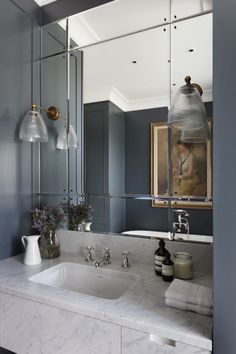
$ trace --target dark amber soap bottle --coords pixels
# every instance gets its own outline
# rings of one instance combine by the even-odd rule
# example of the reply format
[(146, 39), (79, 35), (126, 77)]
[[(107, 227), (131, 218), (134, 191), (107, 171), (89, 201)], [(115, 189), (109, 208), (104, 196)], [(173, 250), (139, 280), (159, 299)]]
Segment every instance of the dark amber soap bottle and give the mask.
[(162, 277), (164, 281), (168, 282), (172, 282), (174, 278), (174, 265), (172, 259), (171, 261), (171, 256), (168, 252), (167, 254), (166, 252), (165, 259), (162, 264)]
[(165, 256), (168, 252), (165, 247), (165, 243), (163, 239), (162, 238), (159, 242), (159, 247), (155, 252), (154, 267), (156, 275), (161, 276), (162, 276), (162, 264), (165, 259)]

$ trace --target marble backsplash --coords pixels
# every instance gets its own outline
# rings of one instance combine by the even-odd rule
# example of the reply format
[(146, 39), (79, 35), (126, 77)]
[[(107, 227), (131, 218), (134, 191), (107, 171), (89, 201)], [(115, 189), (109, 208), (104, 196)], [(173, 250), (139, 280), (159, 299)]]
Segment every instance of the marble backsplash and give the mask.
[[(147, 239), (115, 235), (101, 234), (86, 232), (79, 232), (60, 230), (58, 234), (61, 244), (61, 250), (65, 252), (76, 253), (84, 258), (87, 253), (86, 247), (91, 246), (94, 248), (93, 252), (95, 259), (103, 256), (105, 246), (111, 249), (111, 258), (122, 261), (122, 251), (129, 251), (131, 254), (131, 264), (135, 262), (136, 263), (153, 264), (154, 263), (153, 259), (155, 250), (158, 248), (159, 240)], [(172, 255), (178, 251), (183, 251), (191, 253), (193, 257), (194, 269), (197, 272), (208, 273), (212, 273), (212, 245), (208, 244), (199, 244), (183, 242), (166, 241), (166, 248)]]

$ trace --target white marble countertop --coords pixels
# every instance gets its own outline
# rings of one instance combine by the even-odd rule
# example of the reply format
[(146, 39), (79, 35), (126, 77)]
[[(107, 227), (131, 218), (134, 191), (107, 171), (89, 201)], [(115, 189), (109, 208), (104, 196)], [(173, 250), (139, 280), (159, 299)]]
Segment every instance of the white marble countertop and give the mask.
[[(164, 294), (169, 284), (164, 282), (161, 278), (156, 276), (151, 265), (141, 264), (134, 264), (127, 270), (123, 270), (138, 274), (141, 278), (137, 282), (118, 299), (104, 299), (35, 283), (28, 280), (31, 276), (59, 263), (67, 261), (84, 264), (86, 263), (83, 259), (73, 254), (63, 253), (61, 257), (54, 260), (43, 260), (42, 264), (33, 267), (27, 266), (22, 263), (22, 256), (19, 256), (6, 259), (0, 262), (0, 291), (13, 295), (18, 296), (62, 309), (85, 315), (152, 334), (165, 337), (177, 341), (202, 348), (208, 350), (212, 350), (212, 342), (211, 338), (212, 330), (212, 318), (190, 312), (178, 310), (168, 307), (164, 304)], [(210, 275), (200, 273), (196, 273), (193, 282), (203, 285), (211, 286), (212, 282)], [(114, 260), (111, 265), (103, 266), (121, 270), (120, 264)]]

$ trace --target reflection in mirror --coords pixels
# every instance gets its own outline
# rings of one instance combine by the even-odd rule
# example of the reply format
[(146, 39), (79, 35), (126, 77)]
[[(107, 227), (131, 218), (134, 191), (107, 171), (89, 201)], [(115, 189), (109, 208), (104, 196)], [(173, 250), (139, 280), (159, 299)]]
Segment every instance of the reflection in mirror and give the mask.
[(213, 0), (171, 0), (171, 21), (178, 21), (181, 19), (194, 16), (201, 15), (205, 13), (212, 12), (213, 8)]
[[(84, 103), (86, 178), (86, 194), (93, 194), (92, 203), (95, 213), (95, 219), (92, 226), (92, 230), (119, 233), (132, 230), (168, 230), (168, 221), (167, 208), (160, 211), (153, 209), (150, 200), (127, 199), (103, 197), (97, 198), (94, 194), (108, 194), (114, 196), (128, 194), (151, 194), (150, 175), (150, 123), (167, 120), (167, 107), (169, 103), (170, 60), (169, 45), (169, 26), (155, 28), (90, 46), (83, 49), (84, 55)], [(98, 214), (98, 222), (95, 221)]]
[(65, 52), (66, 46), (66, 41), (67, 35), (66, 30), (61, 27), (58, 23), (54, 23), (42, 27), (41, 32), (41, 39), (42, 43), (41, 52), (41, 56), (42, 58)]
[[(70, 17), (69, 22), (69, 27), (70, 37), (74, 43), (74, 46), (82, 47), (125, 35), (141, 31), (164, 24), (169, 22), (170, 10), (170, 5), (169, 1), (163, 0), (120, 0), (118, 1), (113, 1), (104, 5), (97, 7)], [(62, 21), (58, 23), (65, 29), (65, 23)], [(132, 20), (129, 18), (132, 12)]]
[[(57, 151), (56, 144), (58, 135), (64, 123), (63, 118), (56, 121), (52, 121), (45, 118), (45, 123), (47, 124), (48, 134), (48, 143), (42, 144), (40, 146), (41, 160), (41, 193), (59, 194), (67, 191), (67, 169), (61, 166), (65, 167), (67, 163), (67, 155), (66, 151)], [(49, 107), (53, 105), (58, 107), (62, 116), (66, 116), (65, 85), (65, 73), (66, 67), (65, 58), (62, 54), (43, 60), (41, 63), (41, 107)]]
[[(66, 123), (64, 119), (67, 115), (66, 92), (66, 58), (64, 54), (55, 55), (41, 60), (41, 107), (48, 107), (53, 105), (58, 107), (62, 118), (55, 121), (44, 119), (48, 129), (48, 143), (41, 144), (40, 149), (40, 184), (41, 194), (46, 195), (76, 193), (81, 193), (84, 182), (82, 164), (83, 166), (83, 134), (81, 129), (82, 123), (82, 114), (83, 110), (82, 103), (82, 53), (78, 51), (70, 55), (70, 102), (69, 100), (70, 123), (73, 127), (77, 135), (79, 149), (63, 150), (59, 149), (57, 144), (59, 135)], [(58, 44), (55, 39), (55, 46)]]
[[(171, 25), (171, 55), (172, 59), (171, 72), (171, 102), (178, 89), (184, 84), (184, 78), (188, 75), (192, 77), (192, 82), (200, 85), (203, 91), (202, 98), (205, 108), (209, 126), (210, 136), (206, 133), (207, 141), (202, 142), (202, 130), (180, 130), (172, 129), (169, 142), (171, 151), (169, 164), (171, 170), (170, 179), (170, 191), (172, 198), (171, 203), (173, 207), (170, 215), (169, 224), (170, 230), (176, 239), (177, 234), (182, 232), (182, 226), (189, 225), (185, 229), (185, 233), (191, 233), (200, 228), (200, 234), (205, 234), (212, 235), (212, 128), (214, 121), (213, 117), (212, 70), (212, 13), (206, 13), (212, 10), (212, 1), (203, 1), (201, 11), (203, 15), (185, 19), (179, 22), (175, 19), (191, 16), (187, 3), (184, 1), (178, 2), (173, 0), (172, 13), (172, 17), (176, 22)], [(186, 213), (185, 223), (178, 222), (181, 218), (178, 212), (182, 210)], [(186, 4), (185, 10), (182, 8), (185, 2)], [(197, 7), (194, 12), (197, 13)], [(191, 114), (189, 110), (190, 119)]]
[[(119, 0), (107, 4), (73, 16), (69, 18), (69, 30), (72, 48), (80, 48), (70, 52), (75, 57), (83, 55), (83, 81), (80, 66), (80, 76), (70, 73), (72, 101), (81, 98), (81, 88), (83, 82), (84, 128), (81, 119), (82, 108), (69, 116), (77, 126), (77, 133), (81, 133), (80, 155), (61, 163), (61, 168), (68, 166), (68, 191), (71, 203), (77, 205), (81, 200), (81, 191), (85, 192), (94, 210), (92, 225), (92, 231), (118, 233), (135, 230), (142, 233), (161, 231), (173, 230), (173, 218), (168, 220), (169, 191), (168, 186), (168, 149), (170, 141), (165, 136), (159, 144), (161, 148), (153, 166), (152, 126), (166, 126), (169, 105), (175, 92), (182, 85), (185, 75), (190, 75), (193, 82), (199, 83), (204, 89), (203, 99), (208, 117), (212, 118), (212, 72), (211, 13), (211, 1), (200, 1), (203, 6), (199, 8), (199, 2), (195, 0), (194, 11), (186, 13), (188, 6), (179, 7), (187, 1), (172, 1), (172, 8), (177, 15), (170, 14), (169, 1), (149, 0), (144, 2), (140, 0)], [(212, 235), (212, 210), (195, 209), (197, 205), (182, 203), (191, 197), (182, 192), (171, 195), (172, 206), (179, 207), (178, 202), (189, 212), (189, 234)], [(201, 193), (193, 197), (209, 208), (211, 199), (210, 172), (208, 173), (208, 162), (210, 147), (203, 150), (196, 147), (196, 153), (204, 175), (204, 186)], [(155, 195), (154, 201), (134, 198), (117, 198), (129, 194), (138, 195)], [(179, 155), (175, 144), (171, 161), (172, 166), (178, 162)], [(83, 178), (83, 137), (85, 141), (85, 175)], [(65, 28), (65, 22), (59, 21), (59, 32)], [(178, 19), (194, 15), (198, 16), (178, 22)], [(130, 12), (134, 15), (134, 21), (130, 21)], [(154, 173), (156, 184), (152, 185)], [(170, 16), (175, 23), (170, 23)]]

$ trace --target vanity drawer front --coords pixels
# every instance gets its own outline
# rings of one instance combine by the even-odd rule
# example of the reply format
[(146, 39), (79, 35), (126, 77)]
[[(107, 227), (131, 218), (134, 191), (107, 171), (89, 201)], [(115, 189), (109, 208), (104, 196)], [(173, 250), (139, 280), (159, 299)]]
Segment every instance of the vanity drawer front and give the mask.
[(163, 339), (163, 342), (160, 338), (161, 343), (154, 341), (150, 340), (150, 334), (133, 330), (128, 328), (122, 327), (122, 354), (209, 354), (212, 352), (177, 342), (174, 341)]
[(115, 325), (99, 320), (32, 301), (23, 299), (19, 297), (6, 294), (0, 292), (0, 346), (19, 354), (95, 354), (99, 353), (104, 354), (120, 354), (120, 344), (121, 330), (120, 326)]

